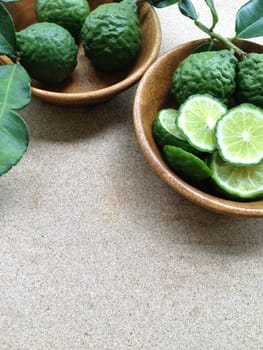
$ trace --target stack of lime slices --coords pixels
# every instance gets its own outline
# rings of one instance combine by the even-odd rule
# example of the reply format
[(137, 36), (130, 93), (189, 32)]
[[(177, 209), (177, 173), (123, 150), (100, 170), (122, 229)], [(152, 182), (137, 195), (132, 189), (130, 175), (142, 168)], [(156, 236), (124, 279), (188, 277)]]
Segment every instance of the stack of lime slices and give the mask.
[(172, 108), (159, 110), (153, 124), (153, 136), (163, 153), (164, 157), (168, 164), (178, 175), (195, 184), (207, 182), (207, 184), (213, 183), (215, 188), (226, 197), (241, 200), (249, 200), (258, 198), (263, 196), (263, 110), (251, 104), (244, 103), (229, 109), (217, 99), (209, 95), (196, 94), (189, 97), (180, 107), (178, 111)]

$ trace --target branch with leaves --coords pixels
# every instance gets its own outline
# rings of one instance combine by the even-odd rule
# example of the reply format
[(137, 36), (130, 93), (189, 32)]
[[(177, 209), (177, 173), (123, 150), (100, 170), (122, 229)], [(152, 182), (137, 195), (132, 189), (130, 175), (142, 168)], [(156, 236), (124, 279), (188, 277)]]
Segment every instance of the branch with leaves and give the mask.
[(152, 5), (158, 8), (166, 7), (175, 4), (177, 4), (180, 11), (183, 15), (193, 20), (196, 26), (210, 37), (212, 41), (218, 40), (227, 48), (237, 55), (242, 59), (247, 54), (239, 48), (233, 42), (238, 39), (246, 39), (258, 37), (263, 35), (263, 0), (250, 0), (239, 9), (236, 15), (235, 22), (235, 36), (231, 39), (225, 37), (214, 31), (219, 19), (217, 11), (214, 4), (213, 0), (204, 0), (210, 11), (212, 20), (212, 23), (210, 27), (200, 21), (197, 10), (195, 8), (191, 0), (146, 0)]
[[(30, 85), (31, 79), (26, 71), (17, 61), (18, 54), (16, 48), (16, 35), (13, 20), (5, 6), (0, 2), (0, 57), (2, 65), (0, 65), (0, 175), (5, 173), (17, 164), (27, 149), (29, 140), (29, 135), (27, 126), (24, 120), (16, 111), (25, 107), (30, 102), (31, 96), (31, 90)], [(2, 2), (13, 2), (6, 0), (2, 0)], [(10, 58), (9, 62), (6, 58)]]

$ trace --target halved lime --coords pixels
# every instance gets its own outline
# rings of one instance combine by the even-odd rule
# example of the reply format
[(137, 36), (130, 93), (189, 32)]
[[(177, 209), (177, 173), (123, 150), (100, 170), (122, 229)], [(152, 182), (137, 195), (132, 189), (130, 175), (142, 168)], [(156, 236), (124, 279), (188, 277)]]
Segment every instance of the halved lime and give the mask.
[(227, 107), (219, 100), (207, 94), (197, 94), (189, 97), (180, 107), (177, 122), (177, 126), (184, 136), (192, 146), (201, 151), (208, 152), (213, 152), (216, 147), (216, 140), (214, 131), (216, 123), (227, 111)]
[(153, 135), (155, 140), (157, 144), (161, 147), (165, 145), (172, 145), (180, 147), (190, 152), (194, 153), (199, 154), (200, 152), (194, 149), (185, 139), (182, 135), (177, 126), (176, 123), (178, 112), (176, 109), (170, 108), (166, 108), (168, 109), (163, 109), (158, 112), (153, 124)]
[(216, 128), (216, 137), (220, 154), (224, 160), (234, 165), (249, 165), (258, 164), (263, 158), (263, 111), (262, 109), (251, 104), (241, 104), (228, 111), (218, 122)]
[(220, 190), (221, 189), (226, 196), (232, 198), (237, 198), (245, 200), (251, 199), (255, 199), (263, 196), (263, 161), (256, 165), (244, 166), (234, 166), (224, 161), (221, 157), (218, 152), (214, 152), (211, 158), (210, 166), (212, 173), (211, 177)]
[(166, 159), (167, 163), (171, 168), (173, 170), (179, 175), (191, 180), (196, 181), (202, 181), (210, 177), (211, 173), (210, 169), (205, 162), (198, 157), (193, 154), (182, 149), (182, 148), (170, 145), (165, 145), (163, 148), (164, 158)]

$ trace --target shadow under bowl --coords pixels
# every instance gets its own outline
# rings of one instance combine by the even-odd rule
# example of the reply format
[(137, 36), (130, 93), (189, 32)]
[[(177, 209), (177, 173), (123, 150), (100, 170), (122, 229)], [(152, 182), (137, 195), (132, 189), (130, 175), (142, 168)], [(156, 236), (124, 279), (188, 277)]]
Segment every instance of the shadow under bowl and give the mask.
[[(195, 187), (185, 181), (174, 173), (165, 162), (153, 138), (152, 131), (152, 125), (158, 111), (169, 106), (172, 76), (179, 63), (196, 49), (201, 44), (208, 40), (206, 39), (200, 39), (183, 44), (171, 50), (159, 58), (146, 72), (140, 82), (137, 89), (134, 102), (134, 126), (136, 135), (141, 148), (146, 158), (155, 171), (168, 185), (182, 196), (203, 207), (222, 214), (255, 217), (263, 216), (263, 199), (255, 201), (245, 202), (224, 199)], [(254, 52), (263, 53), (263, 46), (245, 40), (241, 40), (236, 42), (239, 47), (247, 52)]]
[[(159, 19), (155, 10), (149, 4), (145, 3), (140, 5), (138, 13), (142, 34), (142, 39), (141, 48), (134, 64), (129, 71), (121, 72), (102, 72), (95, 68), (90, 60), (84, 54), (83, 46), (79, 44), (78, 59), (78, 64), (76, 68), (69, 78), (64, 82), (54, 87), (46, 86), (34, 80), (32, 82), (32, 94), (42, 100), (52, 103), (68, 105), (75, 105), (92, 104), (105, 101), (111, 98), (115, 95), (127, 89), (139, 80), (150, 65), (151, 65), (158, 55), (161, 43), (161, 29)], [(13, 18), (16, 30), (19, 31), (36, 22), (35, 8), (36, 0), (24, 0), (19, 2), (15, 2), (4, 4), (10, 12)], [(89, 0), (91, 11), (101, 4), (109, 1)]]

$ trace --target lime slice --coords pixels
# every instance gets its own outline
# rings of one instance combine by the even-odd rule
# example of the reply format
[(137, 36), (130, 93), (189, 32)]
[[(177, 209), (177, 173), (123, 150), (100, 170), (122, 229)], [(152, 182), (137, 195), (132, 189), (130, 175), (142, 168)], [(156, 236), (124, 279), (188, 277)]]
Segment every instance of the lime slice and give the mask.
[(165, 145), (163, 148), (163, 153), (168, 165), (179, 175), (193, 181), (202, 181), (210, 177), (211, 173), (210, 169), (205, 162), (196, 156), (191, 153), (184, 150), (182, 148), (170, 145)]
[(176, 121), (178, 113), (177, 109), (170, 108), (166, 108), (168, 109), (163, 109), (158, 112), (153, 124), (153, 135), (155, 140), (157, 144), (161, 147), (165, 145), (172, 145), (180, 147), (190, 152), (194, 153), (199, 154), (200, 152), (194, 149), (184, 138), (176, 125)]
[(176, 120), (178, 112), (176, 109), (169, 108), (167, 109), (163, 109), (158, 112), (153, 125), (153, 131), (154, 135), (156, 138), (156, 142), (161, 145), (168, 144), (167, 140), (171, 139), (173, 142), (175, 137), (175, 139), (183, 140), (182, 134), (179, 131), (176, 125)]
[(251, 104), (242, 104), (229, 110), (217, 124), (216, 131), (216, 137), (220, 154), (224, 160), (234, 165), (249, 165), (258, 164), (263, 158), (263, 110)]
[(226, 113), (227, 109), (225, 105), (220, 101), (209, 95), (201, 95), (197, 94), (189, 97), (180, 107), (177, 121), (177, 125), (179, 129), (191, 145), (201, 151), (208, 152), (212, 152), (216, 149), (215, 127), (217, 120), (221, 118)]
[(237, 198), (245, 200), (251, 199), (255, 199), (263, 196), (263, 161), (256, 165), (244, 166), (234, 166), (224, 161), (221, 157), (218, 152), (214, 152), (211, 159), (210, 166), (212, 173), (211, 177), (220, 190), (221, 189), (226, 196), (232, 198)]

